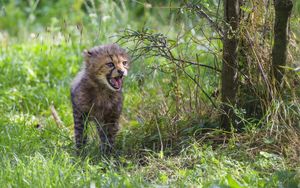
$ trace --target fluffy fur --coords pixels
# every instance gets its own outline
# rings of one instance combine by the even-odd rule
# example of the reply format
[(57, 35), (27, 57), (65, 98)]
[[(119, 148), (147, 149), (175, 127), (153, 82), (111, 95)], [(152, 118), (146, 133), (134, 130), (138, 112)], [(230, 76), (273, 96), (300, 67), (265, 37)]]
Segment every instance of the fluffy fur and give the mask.
[(71, 89), (71, 99), (73, 108), (75, 140), (77, 148), (81, 148), (86, 144), (87, 138), (85, 132), (86, 126), (88, 121), (95, 121), (101, 141), (101, 150), (104, 152), (110, 152), (114, 144), (115, 137), (119, 129), (119, 123), (118, 123), (122, 108), (122, 87), (123, 79), (127, 74), (129, 58), (125, 50), (114, 44), (107, 45), (99, 46), (84, 51), (84, 66), (73, 81)]

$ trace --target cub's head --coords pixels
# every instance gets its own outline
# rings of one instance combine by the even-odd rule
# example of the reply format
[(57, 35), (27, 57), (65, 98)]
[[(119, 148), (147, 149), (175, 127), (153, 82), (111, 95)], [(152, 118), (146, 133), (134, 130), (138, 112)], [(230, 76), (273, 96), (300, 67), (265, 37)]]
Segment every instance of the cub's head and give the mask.
[(105, 85), (110, 89), (114, 91), (118, 91), (121, 90), (124, 76), (126, 77), (129, 66), (129, 57), (124, 49), (123, 49), (116, 44), (109, 44), (95, 47), (89, 50), (85, 50), (84, 53), (85, 65), (85, 69), (90, 77), (96, 80)]

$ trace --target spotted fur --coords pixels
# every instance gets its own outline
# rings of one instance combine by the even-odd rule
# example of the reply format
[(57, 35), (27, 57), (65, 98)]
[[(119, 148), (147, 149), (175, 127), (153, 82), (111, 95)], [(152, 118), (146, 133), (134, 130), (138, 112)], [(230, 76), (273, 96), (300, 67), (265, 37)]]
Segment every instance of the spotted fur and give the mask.
[(104, 152), (110, 152), (113, 147), (116, 135), (119, 130), (119, 119), (122, 109), (122, 85), (123, 77), (127, 75), (127, 73), (129, 58), (125, 50), (114, 44), (110, 44), (108, 45), (98, 46), (84, 52), (84, 66), (73, 81), (71, 89), (71, 98), (73, 109), (74, 125), (74, 129), (76, 145), (78, 149), (82, 148), (87, 142), (87, 137), (85, 131), (87, 128), (87, 123), (91, 121), (95, 122), (101, 141), (100, 149)]

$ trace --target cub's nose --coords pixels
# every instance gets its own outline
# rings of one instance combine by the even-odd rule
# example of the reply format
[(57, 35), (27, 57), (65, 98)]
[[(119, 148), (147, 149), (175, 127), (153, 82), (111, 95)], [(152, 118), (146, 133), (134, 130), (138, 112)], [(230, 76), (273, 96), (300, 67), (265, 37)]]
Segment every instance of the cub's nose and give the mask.
[(118, 70), (118, 72), (122, 77), (124, 75), (124, 71), (120, 70)]

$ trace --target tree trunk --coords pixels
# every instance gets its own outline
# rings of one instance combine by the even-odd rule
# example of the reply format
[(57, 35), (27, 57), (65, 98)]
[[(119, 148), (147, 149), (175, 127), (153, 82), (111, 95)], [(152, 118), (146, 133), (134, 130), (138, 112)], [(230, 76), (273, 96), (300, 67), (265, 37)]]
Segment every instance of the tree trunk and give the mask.
[(222, 95), (221, 99), (223, 104), (222, 108), (224, 112), (221, 118), (221, 127), (227, 130), (230, 130), (230, 123), (234, 122), (234, 113), (231, 107), (236, 104), (237, 84), (238, 77), (237, 72), (238, 74), (237, 67), (238, 63), (237, 59), (238, 51), (238, 46), (239, 38), (238, 34), (239, 24), (239, 0), (224, 0), (224, 17), (226, 24), (224, 30), (223, 47), (222, 74), (221, 83), (222, 81), (221, 91)]
[(274, 43), (272, 51), (272, 61), (273, 75), (275, 79), (275, 84), (278, 89), (282, 81), (282, 79), (284, 75), (284, 70), (283, 66), (286, 66), (287, 53), (288, 37), (288, 20), (291, 14), (292, 9), (293, 5), (292, 0), (274, 0), (275, 13), (274, 34)]

